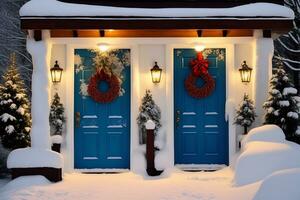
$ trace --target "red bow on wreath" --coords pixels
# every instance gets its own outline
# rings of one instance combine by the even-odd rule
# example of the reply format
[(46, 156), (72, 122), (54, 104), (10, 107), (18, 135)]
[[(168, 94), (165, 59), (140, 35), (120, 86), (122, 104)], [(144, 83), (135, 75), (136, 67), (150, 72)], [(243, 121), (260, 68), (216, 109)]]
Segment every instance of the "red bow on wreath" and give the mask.
[(209, 63), (207, 59), (204, 59), (203, 55), (201, 52), (197, 54), (197, 59), (192, 60), (191, 63), (193, 74), (198, 77), (202, 74), (208, 74), (208, 67)]

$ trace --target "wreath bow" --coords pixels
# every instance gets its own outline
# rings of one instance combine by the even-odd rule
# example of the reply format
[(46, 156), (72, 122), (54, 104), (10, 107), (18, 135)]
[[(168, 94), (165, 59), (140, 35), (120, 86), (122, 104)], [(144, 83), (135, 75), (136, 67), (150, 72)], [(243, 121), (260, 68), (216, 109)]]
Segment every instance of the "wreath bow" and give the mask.
[(192, 60), (191, 63), (193, 74), (198, 77), (202, 74), (208, 74), (208, 67), (209, 63), (207, 59), (204, 59), (203, 55), (202, 53), (198, 53), (197, 55), (197, 59)]
[[(208, 60), (203, 57), (202, 53), (198, 53), (197, 55), (197, 59), (192, 60), (190, 64), (191, 64), (192, 71), (188, 76), (185, 81), (185, 87), (190, 96), (194, 97), (195, 98), (203, 98), (209, 96), (214, 91), (215, 85), (215, 81), (208, 71), (208, 67), (209, 63)], [(198, 78), (201, 78), (205, 83), (202, 87), (198, 87), (196, 83), (196, 82)]]

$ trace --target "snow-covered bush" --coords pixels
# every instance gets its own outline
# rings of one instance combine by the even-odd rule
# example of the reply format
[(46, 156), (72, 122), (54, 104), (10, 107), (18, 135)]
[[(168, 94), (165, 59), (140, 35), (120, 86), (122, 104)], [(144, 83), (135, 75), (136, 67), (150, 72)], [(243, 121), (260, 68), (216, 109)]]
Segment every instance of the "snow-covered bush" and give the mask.
[(255, 129), (250, 130), (248, 134), (244, 137), (241, 143), (242, 144), (242, 148), (244, 149), (248, 143), (255, 141), (271, 142), (284, 143), (285, 141), (285, 136), (281, 128), (276, 125), (264, 125), (264, 126), (253, 128)]
[(292, 142), (286, 141), (285, 143), (263, 142), (259, 141), (255, 141), (247, 144), (245, 149), (242, 154), (238, 157), (236, 162), (234, 180), (236, 185), (240, 186), (241, 185), (249, 184), (254, 182), (262, 180), (271, 174), (279, 170), (294, 168), (300, 168), (300, 146)]
[(280, 65), (276, 70), (270, 81), (270, 85), (269, 96), (267, 100), (263, 106), (267, 112), (265, 116), (265, 124), (275, 124), (282, 128), (286, 136), (287, 140), (295, 141), (300, 137), (296, 134), (298, 133), (298, 128), (300, 113), (299, 107), (300, 103), (300, 99), (297, 94), (297, 90), (289, 78), (285, 70)]
[(61, 135), (63, 130), (63, 127), (65, 122), (64, 109), (63, 105), (60, 101), (60, 98), (57, 92), (54, 96), (54, 98), (51, 104), (49, 119), (49, 121), (51, 126), (54, 130), (52, 133), (55, 135)]
[(155, 103), (152, 97), (150, 90), (146, 90), (145, 96), (143, 97), (141, 107), (140, 105), (139, 112), (140, 112), (137, 118), (137, 121), (139, 129), (140, 143), (143, 144), (146, 142), (146, 131), (145, 124), (148, 120), (152, 120), (155, 124), (155, 128), (154, 132), (156, 135), (160, 127), (162, 126), (160, 121), (161, 119), (161, 113), (160, 109)]
[(15, 58), (14, 53), (11, 57), (11, 62), (6, 72), (3, 76), (3, 81), (0, 85), (0, 135), (2, 143), (5, 148), (12, 149), (26, 147), (30, 145), (30, 134), (31, 125), (30, 104), (27, 96), (25, 86), (23, 81), (21, 78), (16, 66)]
[(244, 127), (244, 134), (247, 134), (247, 128), (250, 127), (255, 120), (256, 114), (255, 115), (255, 110), (253, 102), (249, 97), (247, 94), (244, 94), (243, 100), (239, 107), (240, 108), (236, 111), (235, 124), (239, 125), (243, 127)]
[(278, 171), (273, 173), (265, 179), (264, 180), (261, 185), (254, 198), (254, 200), (299, 200), (300, 198), (300, 192), (299, 188), (300, 182), (300, 168), (293, 168), (295, 169), (290, 169)]

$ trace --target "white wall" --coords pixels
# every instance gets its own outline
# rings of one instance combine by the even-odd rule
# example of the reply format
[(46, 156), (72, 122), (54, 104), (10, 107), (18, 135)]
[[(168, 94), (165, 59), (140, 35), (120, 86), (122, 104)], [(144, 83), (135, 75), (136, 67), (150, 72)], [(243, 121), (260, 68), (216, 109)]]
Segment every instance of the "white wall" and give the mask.
[[(57, 88), (66, 108), (68, 118), (67, 121), (68, 124), (66, 132), (67, 136), (64, 153), (65, 156), (66, 168), (69, 171), (73, 169), (73, 102), (72, 98), (73, 84), (73, 49), (78, 47), (85, 48), (96, 47), (96, 44), (102, 42), (108, 43), (114, 48), (131, 48), (132, 62), (132, 89), (131, 94), (132, 98), (131, 139), (131, 168), (134, 169), (136, 164), (132, 151), (138, 148), (138, 133), (135, 119), (138, 113), (138, 105), (147, 88), (151, 90), (155, 101), (160, 107), (162, 111), (162, 122), (165, 130), (167, 154), (165, 158), (168, 160), (167, 167), (172, 166), (174, 162), (174, 147), (173, 116), (173, 49), (186, 47), (192, 49), (195, 42), (205, 43), (208, 48), (226, 48), (227, 52), (227, 59), (226, 63), (227, 73), (227, 112), (229, 120), (229, 150), (231, 163), (235, 152), (237, 143), (236, 138), (236, 132), (239, 131), (233, 123), (234, 112), (233, 109), (241, 100), (244, 93), (247, 92), (251, 97), (255, 81), (248, 85), (242, 84), (238, 70), (243, 60), (246, 60), (250, 67), (254, 65), (253, 51), (255, 38), (103, 38), (59, 38), (51, 40), (53, 43), (51, 64), (53, 64), (55, 60), (59, 61), (61, 67), (65, 68), (62, 81)], [(162, 66), (163, 71), (161, 83), (157, 84), (152, 84), (150, 70), (154, 64), (156, 60), (161, 68)]]

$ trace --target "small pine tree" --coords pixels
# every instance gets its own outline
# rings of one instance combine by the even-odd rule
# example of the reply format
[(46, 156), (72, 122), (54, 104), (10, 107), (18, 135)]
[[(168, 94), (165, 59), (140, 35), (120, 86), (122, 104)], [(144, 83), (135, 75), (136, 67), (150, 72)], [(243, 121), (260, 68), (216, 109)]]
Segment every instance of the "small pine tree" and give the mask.
[(12, 149), (21, 148), (29, 146), (30, 144), (31, 117), (30, 112), (30, 104), (26, 92), (25, 86), (23, 81), (21, 78), (16, 66), (16, 59), (15, 54), (12, 54), (10, 61), (11, 62), (6, 72), (2, 77), (4, 82), (0, 86), (0, 135), (2, 143), (5, 148)]
[(146, 90), (145, 96), (143, 97), (141, 107), (140, 105), (139, 112), (140, 112), (138, 118), (137, 117), (138, 128), (139, 126), (140, 143), (143, 144), (146, 142), (146, 131), (145, 124), (149, 119), (153, 121), (155, 121), (154, 122), (156, 126), (154, 131), (155, 135), (161, 126), (162, 126), (160, 121), (161, 117), (161, 113), (160, 109), (155, 103), (152, 97), (150, 90)]
[(284, 70), (280, 64), (276, 70), (270, 81), (270, 85), (269, 96), (267, 100), (263, 106), (267, 112), (265, 116), (265, 124), (275, 124), (282, 128), (288, 140), (295, 140), (297, 136), (296, 133), (298, 127), (300, 114), (299, 109), (299, 98), (297, 94), (297, 90), (294, 86), (285, 70)]
[(60, 102), (60, 98), (57, 92), (54, 96), (54, 98), (51, 104), (49, 119), (50, 124), (51, 126), (54, 130), (53, 134), (56, 135), (61, 135), (62, 133), (63, 127), (65, 120), (64, 111), (64, 107), (62, 103)]
[(256, 114), (255, 115), (255, 110), (253, 102), (249, 97), (247, 94), (244, 94), (243, 100), (238, 110), (236, 111), (235, 124), (237, 124), (243, 127), (244, 127), (244, 134), (247, 134), (248, 130), (247, 132), (248, 127), (250, 127), (255, 120)]

